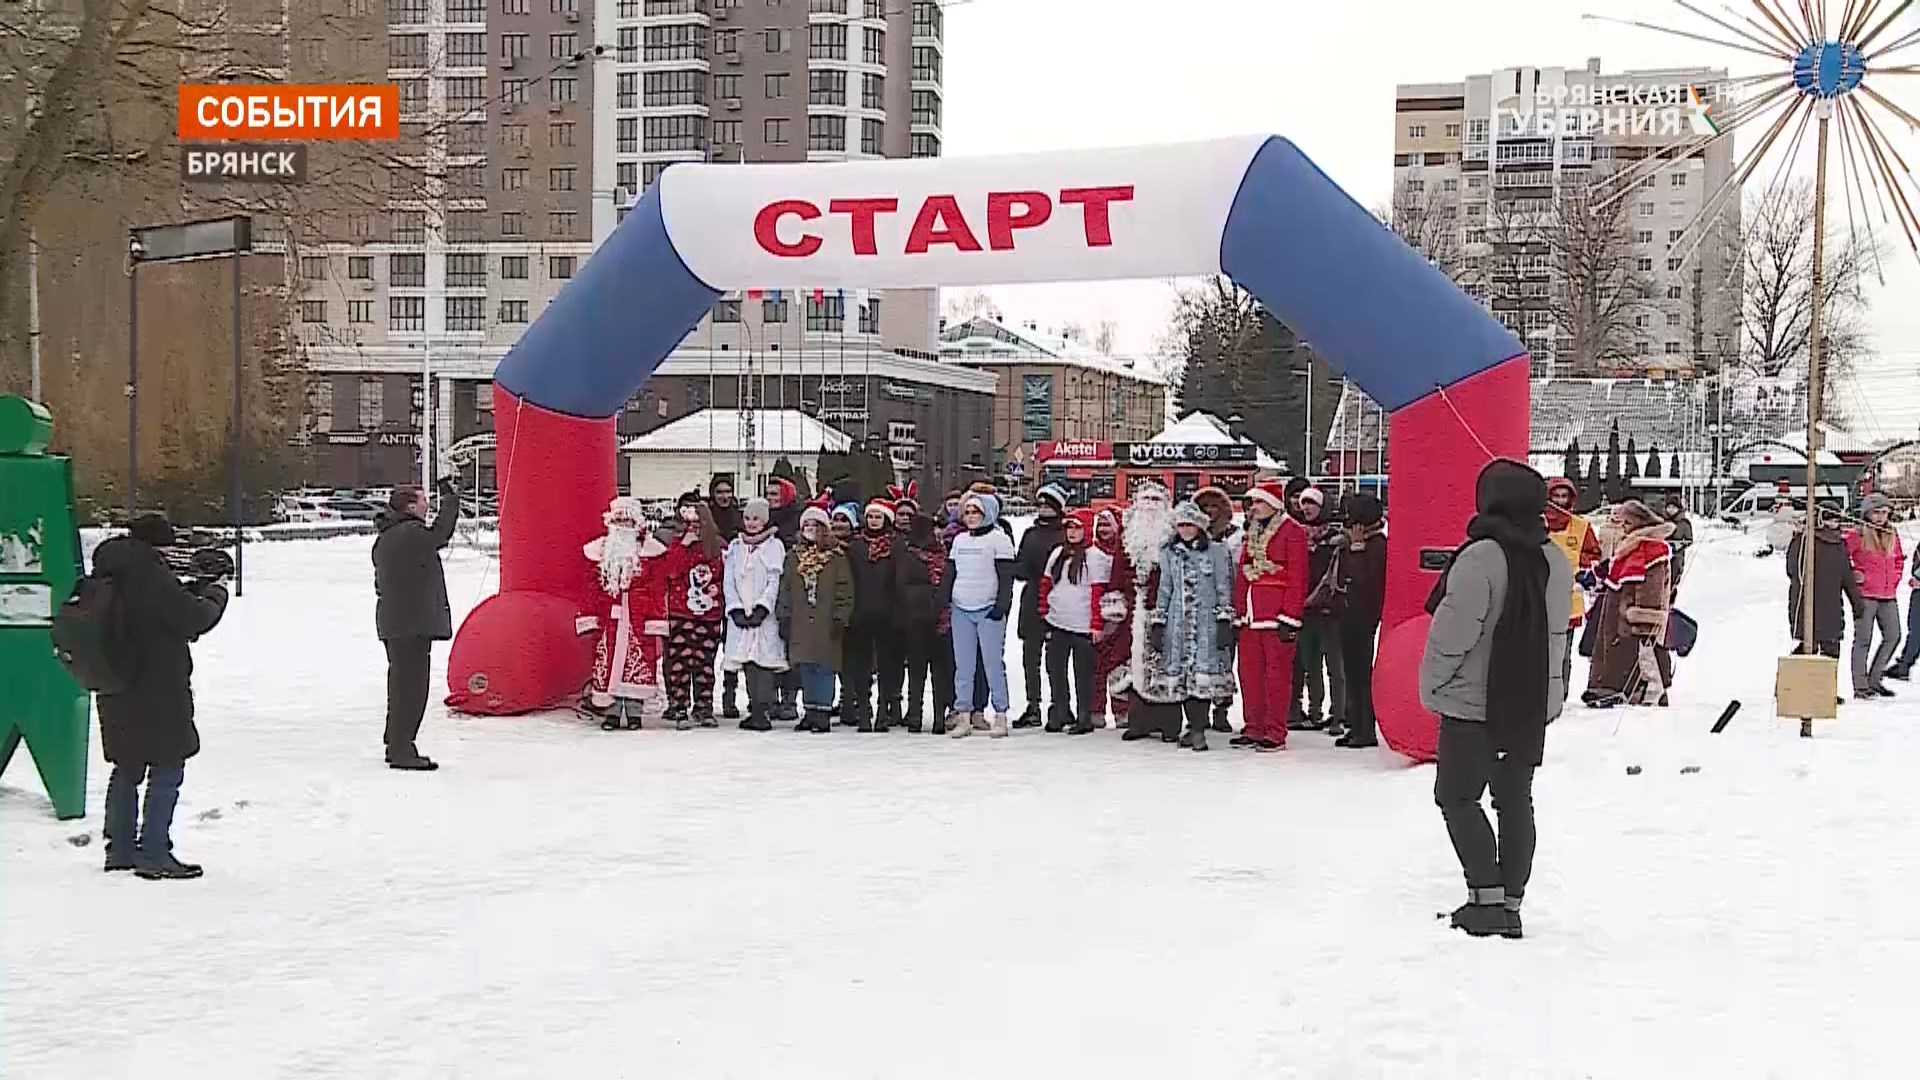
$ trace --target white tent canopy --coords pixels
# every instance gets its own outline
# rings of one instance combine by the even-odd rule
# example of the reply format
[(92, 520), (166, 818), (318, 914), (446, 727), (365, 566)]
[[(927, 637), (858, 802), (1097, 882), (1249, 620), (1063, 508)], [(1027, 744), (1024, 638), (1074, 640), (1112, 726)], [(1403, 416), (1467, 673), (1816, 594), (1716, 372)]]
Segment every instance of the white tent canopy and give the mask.
[[(1185, 415), (1148, 441), (1154, 444), (1200, 445), (1255, 445), (1247, 438), (1234, 436), (1224, 421), (1205, 411), (1196, 411)], [(1274, 459), (1262, 448), (1257, 448), (1256, 467), (1261, 470), (1284, 471), (1284, 465)]]
[(797, 410), (766, 410), (708, 409), (692, 413), (628, 442), (621, 448), (626, 452), (709, 452), (725, 455), (745, 455), (748, 445), (744, 420), (751, 415), (754, 449), (761, 454), (813, 454), (848, 451), (852, 443), (851, 437)]

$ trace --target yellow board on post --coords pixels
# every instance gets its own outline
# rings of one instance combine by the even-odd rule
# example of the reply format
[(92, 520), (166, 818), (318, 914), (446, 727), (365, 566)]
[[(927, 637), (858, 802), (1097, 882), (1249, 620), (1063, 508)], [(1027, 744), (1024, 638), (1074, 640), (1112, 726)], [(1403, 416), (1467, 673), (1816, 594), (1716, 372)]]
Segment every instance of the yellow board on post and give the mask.
[(1829, 720), (1838, 718), (1838, 698), (1839, 662), (1835, 657), (1795, 655), (1778, 658), (1775, 701), (1777, 717), (1804, 720)]

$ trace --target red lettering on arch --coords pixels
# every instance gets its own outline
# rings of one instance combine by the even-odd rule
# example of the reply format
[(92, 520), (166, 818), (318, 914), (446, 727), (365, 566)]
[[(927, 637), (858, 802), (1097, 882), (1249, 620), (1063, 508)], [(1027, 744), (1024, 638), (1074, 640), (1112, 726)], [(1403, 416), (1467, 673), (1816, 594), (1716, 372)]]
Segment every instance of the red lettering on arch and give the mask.
[(1068, 189), (1061, 191), (1059, 200), (1062, 205), (1082, 204), (1086, 240), (1088, 247), (1105, 247), (1113, 245), (1109, 207), (1114, 203), (1133, 201), (1135, 192), (1134, 185)]
[(878, 254), (875, 226), (876, 216), (881, 213), (893, 214), (898, 211), (898, 200), (894, 198), (860, 198), (856, 199), (832, 199), (829, 204), (829, 212), (836, 214), (846, 214), (851, 216), (851, 233), (855, 255), (870, 256)]
[(988, 194), (987, 213), (989, 244), (994, 251), (1013, 250), (1015, 246), (1014, 230), (1034, 228), (1046, 223), (1052, 215), (1052, 201), (1046, 193), (1035, 191), (1018, 192), (993, 192)]
[(975, 252), (982, 250), (981, 245), (969, 227), (955, 197), (950, 195), (934, 195), (928, 197), (922, 206), (912, 227), (905, 249), (906, 255), (925, 254), (933, 244), (949, 244), (962, 251)]
[(782, 218), (794, 217), (804, 221), (816, 220), (822, 216), (822, 211), (815, 205), (804, 200), (780, 200), (763, 207), (756, 216), (754, 227), (756, 240), (765, 251), (775, 256), (798, 258), (808, 257), (819, 251), (824, 243), (819, 236), (804, 232), (797, 241), (790, 243), (783, 241), (778, 233)]

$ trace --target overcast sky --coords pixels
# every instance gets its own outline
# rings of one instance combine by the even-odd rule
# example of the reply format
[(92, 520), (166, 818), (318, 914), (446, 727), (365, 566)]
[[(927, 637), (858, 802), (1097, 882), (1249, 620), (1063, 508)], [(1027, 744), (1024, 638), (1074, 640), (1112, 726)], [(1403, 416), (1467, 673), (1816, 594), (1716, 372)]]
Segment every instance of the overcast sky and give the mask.
[[(1766, 59), (1635, 29), (1582, 21), (1582, 10), (1726, 36), (1673, 3), (1654, 0), (1184, 0), (971, 0), (948, 7), (945, 30), (945, 154), (956, 156), (1160, 143), (1251, 133), (1286, 134), (1365, 206), (1384, 204), (1392, 186), (1393, 89), (1397, 83), (1451, 81), (1510, 65), (1582, 67), (1590, 56), (1601, 56), (1605, 70), (1700, 65), (1725, 66), (1737, 75), (1763, 70)], [(1886, 233), (1888, 286), (1876, 299), (1875, 330), (1881, 361), (1863, 370), (1862, 384), (1841, 391), (1864, 427), (1907, 436), (1920, 432), (1920, 262), (1896, 230)], [(1050, 325), (1116, 320), (1123, 350), (1148, 351), (1165, 328), (1174, 285), (1153, 281), (991, 289), (1007, 317)], [(1908, 76), (1891, 96), (1920, 114), (1920, 76)], [(1896, 134), (1909, 163), (1920, 157), (1920, 137), (1903, 129)], [(1904, 14), (1898, 33), (1920, 26), (1920, 8)], [(1798, 170), (1812, 175), (1811, 138)]]

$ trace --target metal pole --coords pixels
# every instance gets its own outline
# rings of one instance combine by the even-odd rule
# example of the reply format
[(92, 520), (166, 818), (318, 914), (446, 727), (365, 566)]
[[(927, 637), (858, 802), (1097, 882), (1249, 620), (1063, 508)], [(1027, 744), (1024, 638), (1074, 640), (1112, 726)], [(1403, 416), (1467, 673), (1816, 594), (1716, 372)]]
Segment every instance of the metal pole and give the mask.
[(41, 331), (39, 310), (37, 230), (30, 228), (28, 240), (29, 271), (28, 310), (28, 332), (30, 348), (30, 399), (39, 403), (42, 399)]
[(243, 596), (244, 538), (243, 425), (243, 401), (241, 336), (242, 320), (241, 260), (238, 250), (230, 257), (232, 305), (232, 416), (230, 432), (230, 515), (233, 529), (235, 566), (234, 597)]
[[(1820, 437), (1819, 422), (1822, 410), (1821, 364), (1824, 267), (1826, 179), (1830, 119), (1834, 108), (1829, 100), (1818, 103), (1817, 161), (1815, 181), (1807, 402), (1806, 523), (1802, 540), (1801, 589), (1802, 611), (1801, 646), (1804, 656), (1816, 655), (1814, 616), (1815, 528)], [(1812, 737), (1812, 720), (1802, 719), (1801, 737)]]
[(431, 491), (434, 481), (433, 455), (434, 451), (433, 427), (435, 414), (434, 405), (434, 382), (432, 368), (431, 320), (430, 315), (423, 347), (422, 384), (421, 485), (423, 490)]
[(130, 523), (137, 508), (137, 369), (138, 335), (137, 273), (139, 264), (136, 259), (130, 263), (128, 271), (129, 289), (129, 346), (126, 393), (128, 404), (128, 487), (126, 502), (126, 517)]
[(1311, 481), (1314, 470), (1312, 451), (1313, 415), (1312, 404), (1313, 379), (1312, 374), (1312, 360), (1309, 356), (1306, 368), (1302, 373), (1305, 379), (1305, 410), (1304, 475)]

